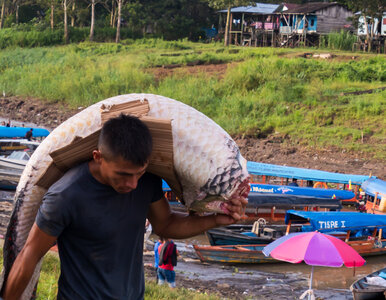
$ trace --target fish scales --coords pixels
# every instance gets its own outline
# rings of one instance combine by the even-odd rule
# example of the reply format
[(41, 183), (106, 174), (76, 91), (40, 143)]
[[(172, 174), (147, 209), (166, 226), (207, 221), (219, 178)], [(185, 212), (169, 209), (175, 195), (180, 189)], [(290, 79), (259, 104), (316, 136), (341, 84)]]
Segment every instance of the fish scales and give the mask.
[[(182, 187), (184, 201), (187, 208), (199, 211), (211, 211), (224, 212), (223, 203), (233, 197), (238, 197), (244, 193), (248, 185), (248, 174), (246, 166), (246, 160), (242, 157), (236, 144), (229, 135), (213, 121), (200, 112), (178, 101), (162, 96), (150, 94), (129, 94), (114, 97), (101, 101), (87, 108), (65, 121), (49, 134), (34, 152), (26, 166), (18, 184), (15, 196), (15, 205), (6, 234), (6, 240), (4, 246), (4, 266), (0, 283), (2, 287), (7, 277), (14, 260), (24, 245), (37, 213), (46, 189), (36, 185), (37, 181), (44, 173), (52, 161), (50, 153), (71, 143), (75, 137), (85, 137), (93, 133), (101, 128), (101, 108), (137, 100), (148, 100), (150, 109), (147, 115), (151, 117), (171, 120), (173, 141), (173, 156), (175, 170)], [(39, 276), (40, 268), (39, 264), (21, 299), (30, 299), (34, 292)]]

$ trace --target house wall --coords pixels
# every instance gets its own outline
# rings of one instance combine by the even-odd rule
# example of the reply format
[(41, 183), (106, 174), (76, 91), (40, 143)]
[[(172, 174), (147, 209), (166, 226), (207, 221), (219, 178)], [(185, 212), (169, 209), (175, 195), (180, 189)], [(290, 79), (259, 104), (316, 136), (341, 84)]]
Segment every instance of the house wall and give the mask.
[(350, 24), (350, 21), (347, 21), (347, 18), (352, 16), (353, 14), (345, 8), (339, 5), (335, 5), (316, 12), (317, 20), (318, 23), (317, 28), (317, 32), (322, 34), (331, 32), (335, 31), (339, 31), (344, 28), (344, 25)]

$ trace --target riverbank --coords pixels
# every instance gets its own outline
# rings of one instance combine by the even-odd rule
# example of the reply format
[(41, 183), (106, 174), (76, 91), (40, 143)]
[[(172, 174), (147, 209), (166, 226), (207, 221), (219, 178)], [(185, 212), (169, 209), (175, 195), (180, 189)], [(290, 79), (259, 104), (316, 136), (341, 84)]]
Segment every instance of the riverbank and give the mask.
[[(314, 147), (300, 145), (296, 143), (287, 135), (276, 134), (272, 134), (263, 138), (259, 138), (248, 136), (237, 135), (233, 137), (238, 145), (243, 156), (248, 160), (267, 163), (290, 166), (323, 170), (324, 171), (366, 175), (370, 174), (379, 178), (386, 180), (386, 170), (383, 160), (374, 159), (363, 153), (351, 152), (332, 147), (322, 149)], [(0, 117), (13, 119), (22, 122), (29, 122), (52, 129), (70, 117), (83, 109), (83, 107), (71, 108), (60, 102), (43, 101), (38, 99), (18, 97), (4, 97), (0, 99)]]

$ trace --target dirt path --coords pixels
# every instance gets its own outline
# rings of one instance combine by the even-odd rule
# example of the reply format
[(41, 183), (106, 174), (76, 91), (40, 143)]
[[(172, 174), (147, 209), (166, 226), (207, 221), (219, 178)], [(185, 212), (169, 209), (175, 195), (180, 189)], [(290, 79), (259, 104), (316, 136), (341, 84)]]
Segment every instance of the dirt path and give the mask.
[[(379, 161), (354, 153), (348, 153), (344, 151), (331, 148), (323, 150), (318, 150), (292, 145), (289, 137), (272, 135), (267, 138), (261, 139), (246, 137), (234, 137), (244, 157), (249, 160), (254, 161), (275, 164), (307, 168), (317, 169), (326, 171), (366, 175), (371, 174), (382, 179), (386, 179), (386, 168), (383, 161)], [(0, 117), (34, 123), (40, 126), (45, 126), (49, 128), (54, 128), (61, 123), (82, 109), (70, 109), (59, 103), (48, 102), (30, 98), (8, 97), (10, 98), (0, 98)]]

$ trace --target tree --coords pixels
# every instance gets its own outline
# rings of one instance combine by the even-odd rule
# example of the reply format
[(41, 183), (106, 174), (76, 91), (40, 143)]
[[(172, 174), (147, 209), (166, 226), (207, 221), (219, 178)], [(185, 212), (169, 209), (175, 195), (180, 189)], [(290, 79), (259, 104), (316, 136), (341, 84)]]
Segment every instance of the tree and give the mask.
[(216, 9), (222, 9), (226, 8), (227, 10), (227, 17), (225, 30), (224, 41), (224, 46), (228, 46), (229, 44), (229, 25), (232, 20), (230, 20), (230, 16), (231, 8), (234, 7), (250, 5), (254, 5), (257, 1), (239, 0), (207, 0), (208, 5)]
[(116, 41), (114, 42), (119, 43), (120, 41), (120, 36), (121, 20), (122, 3), (123, 0), (118, 0), (118, 5), (117, 22), (116, 39)]
[[(386, 8), (386, 0), (370, 0), (372, 1), (364, 0), (338, 0), (338, 2), (348, 7), (351, 11), (356, 12), (360, 12), (360, 14), (356, 15), (356, 19), (362, 16), (364, 20), (366, 30), (368, 27), (367, 18), (369, 17), (371, 28), (374, 26), (374, 21), (376, 17), (381, 23), (383, 13)], [(374, 37), (374, 33), (373, 29), (370, 34), (368, 29), (366, 32), (366, 38), (368, 45), (368, 51), (371, 51), (371, 47)]]

